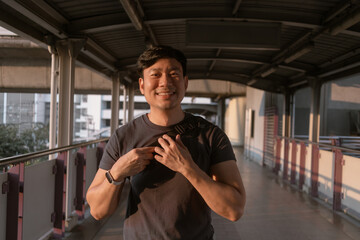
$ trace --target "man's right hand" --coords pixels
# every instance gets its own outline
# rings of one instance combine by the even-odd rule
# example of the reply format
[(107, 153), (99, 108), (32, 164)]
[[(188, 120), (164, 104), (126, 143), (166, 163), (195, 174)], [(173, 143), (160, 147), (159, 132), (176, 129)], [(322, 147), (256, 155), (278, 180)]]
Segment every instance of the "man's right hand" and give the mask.
[(146, 166), (150, 163), (150, 161), (154, 159), (154, 155), (153, 155), (155, 147), (143, 147), (141, 148), (137, 148), (133, 149), (124, 155), (120, 157), (112, 167), (111, 169), (111, 173), (114, 178), (116, 181), (120, 181), (129, 176), (132, 176), (144, 170)]

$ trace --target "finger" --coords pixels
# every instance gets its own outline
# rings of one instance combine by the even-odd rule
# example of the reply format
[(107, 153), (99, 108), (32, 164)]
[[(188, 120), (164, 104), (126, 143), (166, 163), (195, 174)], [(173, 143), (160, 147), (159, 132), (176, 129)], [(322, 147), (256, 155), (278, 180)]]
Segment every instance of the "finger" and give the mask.
[(175, 138), (177, 144), (178, 144), (182, 147), (184, 148), (185, 146), (182, 141), (181, 138), (181, 137), (178, 133), (176, 136), (176, 140)]
[(155, 155), (154, 158), (155, 160), (161, 163), (163, 158), (163, 157), (159, 155)]
[(165, 134), (164, 136), (163, 134), (163, 139), (167, 140), (170, 146), (171, 145), (175, 143), (175, 142), (169, 135)]
[(163, 156), (164, 152), (165, 152), (164, 149), (163, 149), (159, 147), (155, 147), (155, 153), (159, 154), (159, 155)]
[(159, 137), (158, 142), (161, 146), (164, 150), (165, 149), (169, 146), (169, 142), (162, 138), (160, 138)]
[(154, 148), (156, 148), (152, 146), (150, 147), (145, 147), (137, 148), (141, 151), (139, 152), (145, 152), (143, 153), (150, 152), (154, 152)]

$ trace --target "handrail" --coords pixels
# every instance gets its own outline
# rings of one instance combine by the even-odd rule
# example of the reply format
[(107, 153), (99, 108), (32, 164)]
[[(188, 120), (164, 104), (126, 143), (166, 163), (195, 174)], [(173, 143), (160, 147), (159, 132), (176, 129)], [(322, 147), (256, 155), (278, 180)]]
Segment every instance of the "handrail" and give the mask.
[(276, 136), (277, 138), (290, 140), (294, 140), (298, 142), (304, 142), (309, 144), (322, 146), (324, 147), (335, 148), (343, 151), (356, 153), (359, 154), (360, 154), (360, 151), (358, 150), (353, 149), (349, 148), (341, 147), (333, 145), (331, 145), (323, 143), (308, 141), (310, 140), (300, 139), (293, 138), (282, 136)]
[(107, 141), (109, 138), (108, 136), (107, 138), (103, 138), (86, 142), (60, 147), (56, 148), (43, 150), (31, 153), (24, 154), (6, 158), (0, 159), (0, 167), (2, 166), (21, 163), (29, 160), (32, 159), (56, 153), (73, 149), (82, 147), (101, 142)]

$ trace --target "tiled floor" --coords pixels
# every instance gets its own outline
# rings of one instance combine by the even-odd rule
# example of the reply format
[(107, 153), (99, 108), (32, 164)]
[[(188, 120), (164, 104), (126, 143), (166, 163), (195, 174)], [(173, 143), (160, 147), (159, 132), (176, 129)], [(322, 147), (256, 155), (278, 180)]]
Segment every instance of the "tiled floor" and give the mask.
[[(218, 216), (213, 213), (213, 223), (215, 230), (215, 240), (221, 240), (295, 240), (360, 240), (360, 223), (351, 221), (333, 212), (325, 206), (307, 195), (299, 192), (287, 184), (285, 184), (270, 171), (249, 160), (243, 158), (241, 149), (235, 149), (237, 156), (238, 164), (244, 183), (247, 193), (247, 202), (244, 216), (238, 222), (233, 223)], [(90, 217), (77, 227), (70, 233), (68, 233), (66, 239), (87, 239), (105, 240), (122, 239), (122, 225), (124, 213), (124, 205), (119, 207), (116, 213), (108, 219), (104, 221), (98, 222)]]

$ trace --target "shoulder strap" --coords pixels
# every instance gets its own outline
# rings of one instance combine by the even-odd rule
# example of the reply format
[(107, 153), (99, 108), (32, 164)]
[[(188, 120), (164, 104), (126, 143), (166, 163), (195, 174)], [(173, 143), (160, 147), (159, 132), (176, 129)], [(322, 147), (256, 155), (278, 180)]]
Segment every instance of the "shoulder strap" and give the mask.
[(206, 127), (209, 123), (201, 117), (191, 115), (193, 116), (191, 116), (187, 118), (183, 121), (179, 123), (174, 126), (174, 129), (176, 133), (181, 135), (185, 133), (193, 130), (197, 128), (202, 128)]

